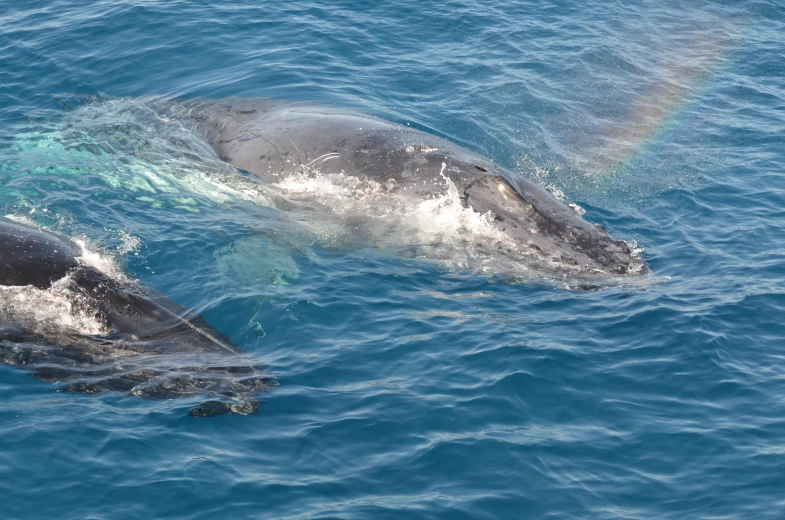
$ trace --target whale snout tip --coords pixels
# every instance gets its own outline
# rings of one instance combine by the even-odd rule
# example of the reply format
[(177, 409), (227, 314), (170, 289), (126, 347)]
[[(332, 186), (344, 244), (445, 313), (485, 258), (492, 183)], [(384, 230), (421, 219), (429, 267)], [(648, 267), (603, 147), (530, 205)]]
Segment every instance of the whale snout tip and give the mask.
[(613, 276), (637, 276), (648, 272), (647, 265), (635, 243), (631, 243), (613, 238), (603, 227), (581, 221), (574, 221), (559, 233), (565, 244), (570, 244), (567, 250), (572, 249), (573, 255), (565, 254), (573, 260), (572, 265), (581, 266), (589, 272)]
[(644, 259), (639, 254), (638, 250), (629, 246), (626, 242), (620, 242), (622, 248), (622, 252), (613, 256), (608, 269), (612, 275), (637, 276), (643, 275), (649, 272), (650, 268)]
[(622, 240), (616, 240), (611, 238), (603, 229), (603, 233), (607, 235), (612, 245), (602, 250), (598, 259), (600, 263), (605, 265), (605, 269), (612, 275), (638, 275), (645, 274), (648, 270), (647, 264), (639, 254), (639, 250)]

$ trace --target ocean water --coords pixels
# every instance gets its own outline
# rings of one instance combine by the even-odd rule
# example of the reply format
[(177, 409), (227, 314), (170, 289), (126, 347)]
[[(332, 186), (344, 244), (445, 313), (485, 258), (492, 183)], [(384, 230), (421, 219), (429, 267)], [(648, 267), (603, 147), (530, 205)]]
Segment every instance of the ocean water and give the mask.
[[(773, 0), (590, 2), (545, 1), (249, 2), (128, 0), (15, 2), (0, 6), (0, 212), (81, 241), (107, 266), (195, 310), (277, 379), (256, 415), (195, 418), (187, 414), (200, 398), (151, 401), (112, 394), (86, 395), (61, 392), (18, 369), (0, 364), (0, 519), (216, 518), (344, 519), (415, 518), (785, 518), (785, 7)], [(446, 137), (541, 184), (586, 210), (585, 218), (640, 248), (653, 273), (635, 284), (612, 284), (587, 292), (531, 278), (517, 284), (461, 263), (396, 254), (285, 218), (269, 208), (253, 180), (220, 162), (186, 127), (149, 110), (156, 96), (191, 98), (259, 97), (301, 100), (346, 107)]]

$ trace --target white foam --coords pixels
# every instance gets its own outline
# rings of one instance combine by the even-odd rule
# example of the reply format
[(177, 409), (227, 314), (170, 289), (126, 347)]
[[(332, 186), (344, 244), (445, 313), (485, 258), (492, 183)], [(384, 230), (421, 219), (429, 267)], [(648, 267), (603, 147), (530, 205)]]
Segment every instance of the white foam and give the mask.
[(644, 266), (644, 262), (642, 256), (643, 248), (638, 246), (637, 241), (633, 240), (624, 242), (629, 246), (631, 252), (631, 256), (636, 262), (630, 266), (629, 271), (631, 273), (637, 273), (641, 271)]
[(36, 227), (36, 225), (29, 217), (22, 215), (9, 214), (4, 216), (6, 219), (11, 220), (20, 224)]
[(132, 281), (125, 276), (116, 264), (113, 258), (101, 253), (90, 247), (86, 241), (88, 239), (75, 238), (71, 240), (79, 247), (81, 254), (75, 258), (81, 263), (92, 267), (113, 279), (125, 283), (129, 283)]
[(116, 253), (122, 255), (127, 254), (132, 252), (137, 253), (141, 244), (141, 240), (139, 238), (132, 235), (126, 231), (121, 230), (117, 232), (120, 241), (120, 245), (116, 248)]
[(287, 198), (315, 200), (330, 208), (334, 214), (342, 215), (365, 210), (373, 206), (383, 211), (392, 209), (389, 207), (379, 207), (380, 199), (388, 199), (395, 185), (394, 181), (383, 184), (367, 179), (363, 179), (343, 173), (324, 175), (317, 170), (304, 167), (302, 171), (289, 175), (272, 186)]
[(0, 323), (19, 325), (32, 332), (44, 335), (71, 333), (90, 335), (104, 334), (110, 332), (105, 323), (99, 318), (100, 313), (95, 301), (75, 290), (71, 278), (67, 276), (55, 282), (46, 290), (38, 289), (32, 286), (0, 286)]
[(444, 173), (447, 164), (443, 164), (439, 173), (443, 181), (443, 189), (431, 198), (424, 199), (408, 195), (405, 190), (397, 190), (393, 180), (384, 184), (368, 179), (361, 179), (346, 173), (322, 174), (318, 170), (308, 169), (287, 176), (273, 186), (286, 199), (314, 201), (327, 210), (320, 213), (320, 219), (304, 223), (315, 235), (340, 241), (336, 236), (345, 233), (344, 242), (359, 238), (363, 235), (370, 237), (374, 246), (382, 248), (406, 248), (415, 245), (419, 252), (416, 256), (437, 260), (451, 268), (488, 271), (493, 269), (492, 251), (499, 248), (518, 252), (520, 245), (497, 227), (489, 212), (482, 214), (462, 205), (457, 187)]
[(414, 212), (420, 237), (425, 240), (443, 237), (453, 240), (460, 240), (466, 242), (494, 241), (509, 248), (517, 248), (515, 241), (496, 227), (489, 212), (482, 214), (462, 205), (457, 187), (444, 173), (447, 164), (443, 163), (440, 174), (445, 183), (446, 192), (432, 199), (426, 199), (415, 205)]

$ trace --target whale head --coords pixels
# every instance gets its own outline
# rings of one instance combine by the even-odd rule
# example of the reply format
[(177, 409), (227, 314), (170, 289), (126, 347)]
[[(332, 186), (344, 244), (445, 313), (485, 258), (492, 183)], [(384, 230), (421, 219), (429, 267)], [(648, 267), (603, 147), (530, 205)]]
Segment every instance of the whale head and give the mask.
[(519, 245), (522, 252), (554, 266), (584, 275), (636, 275), (645, 273), (648, 268), (633, 246), (622, 240), (615, 239), (601, 226), (593, 224), (582, 218), (575, 206), (568, 205), (558, 200), (547, 191), (516, 173), (483, 159), (464, 161), (450, 156), (448, 172), (463, 189), (461, 195), (463, 204), (481, 214), (486, 214), (494, 223), (496, 227), (510, 237)]

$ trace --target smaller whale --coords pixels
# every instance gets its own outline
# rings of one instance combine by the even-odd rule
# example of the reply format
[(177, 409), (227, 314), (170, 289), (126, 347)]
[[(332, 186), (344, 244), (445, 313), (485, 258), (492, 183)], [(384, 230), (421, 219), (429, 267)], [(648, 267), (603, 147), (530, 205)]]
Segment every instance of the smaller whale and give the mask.
[[(190, 411), (191, 416), (212, 416), (227, 413), (254, 414), (259, 406), (258, 395), (274, 386), (275, 382), (254, 365), (247, 354), (227, 341), (200, 317), (151, 290), (112, 278), (82, 260), (78, 246), (69, 240), (35, 228), (0, 218), (0, 362), (27, 370), (37, 379), (58, 384), (58, 389), (91, 394), (111, 392), (151, 399), (167, 399), (205, 395), (211, 399)], [(46, 307), (54, 305), (61, 298), (66, 315), (46, 316)], [(80, 330), (72, 324), (80, 319), (92, 325), (89, 331)]]

